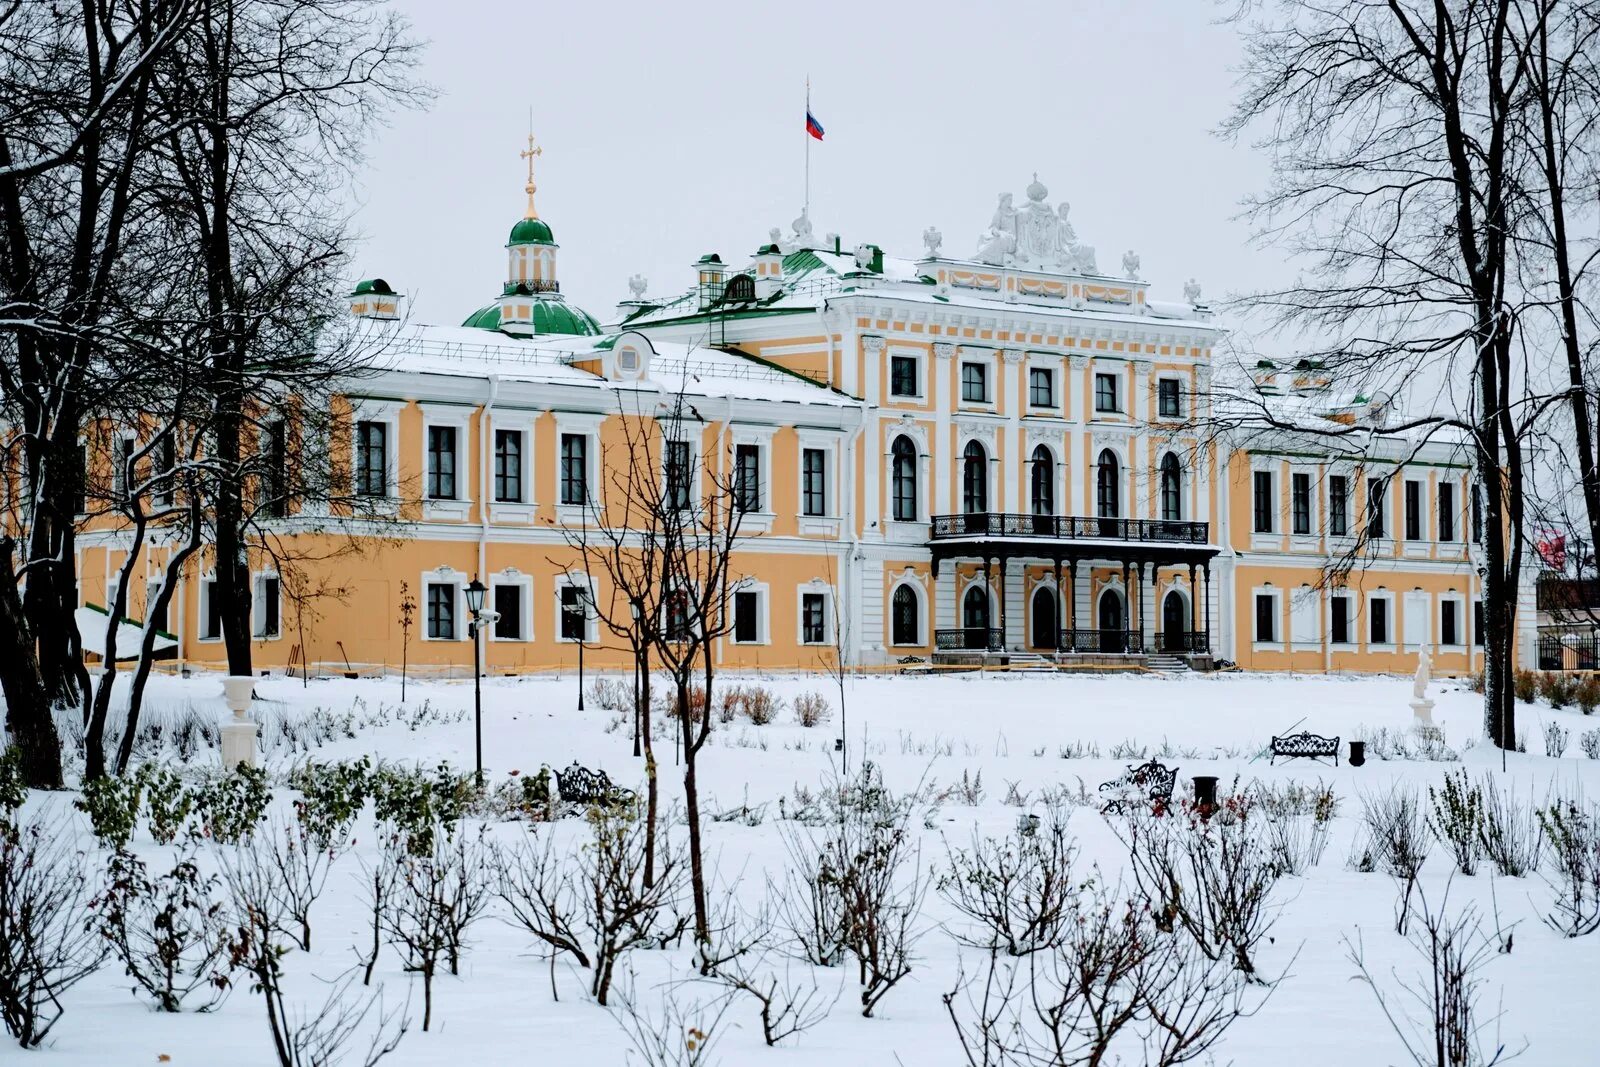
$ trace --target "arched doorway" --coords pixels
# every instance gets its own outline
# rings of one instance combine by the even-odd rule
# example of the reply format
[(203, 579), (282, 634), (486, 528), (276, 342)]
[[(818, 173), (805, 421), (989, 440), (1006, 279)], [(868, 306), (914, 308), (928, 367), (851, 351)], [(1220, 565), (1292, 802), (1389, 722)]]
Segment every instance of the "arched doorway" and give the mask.
[(962, 622), (964, 633), (964, 646), (969, 650), (983, 650), (989, 648), (990, 628), (990, 598), (987, 590), (981, 583), (969, 586), (963, 598), (962, 613)]
[(1187, 602), (1181, 593), (1171, 590), (1165, 596), (1162, 603), (1162, 646), (1164, 651), (1173, 652), (1181, 652), (1186, 650), (1188, 626), (1188, 617)]
[(1122, 653), (1127, 650), (1127, 640), (1123, 600), (1119, 592), (1113, 589), (1105, 589), (1099, 598), (1098, 615), (1101, 652)]
[(903, 583), (896, 587), (892, 597), (891, 626), (891, 640), (894, 645), (920, 645), (920, 605), (916, 594), (909, 584)]
[(1059, 624), (1057, 616), (1057, 595), (1054, 587), (1041, 585), (1035, 591), (1032, 597), (1030, 616), (1030, 643), (1034, 648), (1053, 649), (1057, 648)]

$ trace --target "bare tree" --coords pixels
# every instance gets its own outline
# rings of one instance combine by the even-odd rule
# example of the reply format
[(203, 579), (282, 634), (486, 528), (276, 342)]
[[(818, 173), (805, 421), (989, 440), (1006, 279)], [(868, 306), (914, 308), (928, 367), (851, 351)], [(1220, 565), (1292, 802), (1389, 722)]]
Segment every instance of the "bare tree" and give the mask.
[(1262, 239), (1283, 244), (1307, 266), (1293, 281), (1247, 301), (1276, 325), (1315, 334), (1307, 357), (1341, 386), (1369, 397), (1440, 394), (1431, 413), (1403, 420), (1296, 418), (1251, 381), (1232, 383), (1254, 426), (1287, 428), (1323, 441), (1384, 441), (1402, 454), (1428, 438), (1461, 437), (1469, 451), (1483, 505), (1476, 560), (1483, 583), (1486, 735), (1503, 749), (1515, 745), (1515, 718), (1510, 676), (1526, 519), (1524, 444), (1552, 402), (1525, 373), (1538, 345), (1518, 329), (1527, 300), (1518, 286), (1518, 102), (1528, 88), (1524, 41), (1511, 28), (1511, 0), (1473, 0), (1449, 5), (1403, 0), (1381, 5), (1355, 1), (1274, 0), (1241, 6), (1254, 18), (1247, 29), (1242, 93), (1225, 130), (1236, 138), (1253, 137), (1276, 161), (1271, 187), (1246, 205)]
[(971, 849), (950, 849), (950, 868), (936, 883), (941, 894), (971, 923), (971, 929), (953, 931), (959, 942), (975, 947), (995, 949), (1014, 957), (1054, 948), (1065, 935), (1073, 914), (1074, 896), (1080, 884), (1073, 867), (1078, 848), (1068, 831), (1068, 808), (1055, 807), (1038, 827), (1004, 841), (974, 835)]

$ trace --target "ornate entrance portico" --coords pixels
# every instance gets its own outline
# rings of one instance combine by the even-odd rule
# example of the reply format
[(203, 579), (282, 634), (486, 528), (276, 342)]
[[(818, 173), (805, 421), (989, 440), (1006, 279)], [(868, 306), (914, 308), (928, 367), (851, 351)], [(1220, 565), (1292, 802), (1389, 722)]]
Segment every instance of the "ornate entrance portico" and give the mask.
[[(1020, 652), (1022, 643), (1011, 639), (1005, 615), (1011, 561), (1051, 566), (1056, 599), (1054, 652), (1060, 656), (1140, 657), (1158, 651), (1191, 656), (1210, 655), (1210, 595), (1201, 595), (1201, 579), (1210, 593), (1210, 562), (1220, 549), (1209, 543), (1209, 526), (1205, 522), (1042, 516), (1028, 514), (968, 513), (935, 516), (929, 546), (936, 597), (954, 595), (940, 575), (943, 563), (976, 562), (981, 566), (979, 579), (966, 587), (965, 598), (985, 588), (984, 610), (991, 601), (1000, 604), (999, 622), (962, 610), (960, 628), (935, 631), (935, 655)], [(1174, 572), (1187, 576), (1188, 597), (1170, 590), (1162, 600), (1160, 581)], [(1099, 588), (1077, 579), (1097, 572), (1107, 577)], [(1035, 651), (1040, 648), (1036, 617), (1027, 628)], [(1080, 583), (1089, 589), (1080, 602)]]

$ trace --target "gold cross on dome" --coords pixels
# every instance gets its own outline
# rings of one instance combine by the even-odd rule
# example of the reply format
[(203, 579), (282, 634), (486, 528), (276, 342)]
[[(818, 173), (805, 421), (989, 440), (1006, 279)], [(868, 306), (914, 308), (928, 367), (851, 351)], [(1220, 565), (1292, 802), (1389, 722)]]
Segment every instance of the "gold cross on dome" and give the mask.
[(525, 189), (528, 197), (527, 212), (527, 218), (538, 218), (535, 207), (535, 194), (536, 188), (534, 176), (534, 159), (542, 154), (542, 147), (537, 145), (531, 129), (528, 135), (528, 148), (519, 153), (520, 157), (526, 159), (528, 167), (527, 182)]

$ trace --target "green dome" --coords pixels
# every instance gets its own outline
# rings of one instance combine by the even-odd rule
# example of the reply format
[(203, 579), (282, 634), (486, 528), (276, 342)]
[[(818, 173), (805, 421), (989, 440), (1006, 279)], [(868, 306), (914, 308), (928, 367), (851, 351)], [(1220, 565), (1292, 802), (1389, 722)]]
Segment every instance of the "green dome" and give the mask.
[[(550, 299), (535, 299), (532, 308), (532, 332), (537, 335), (567, 335), (596, 336), (602, 332), (598, 322), (586, 312), (563, 301)], [(465, 320), (462, 325), (466, 327), (493, 330), (501, 330), (501, 317), (499, 303), (493, 303), (480, 309)], [(512, 329), (520, 334), (527, 328), (525, 324), (513, 324)]]
[(357, 283), (351, 295), (356, 296), (372, 294), (379, 295), (394, 295), (394, 290), (384, 279), (375, 278), (363, 280)]
[(551, 229), (543, 220), (535, 218), (525, 218), (515, 224), (510, 234), (508, 245), (532, 244), (551, 245), (555, 243)]

